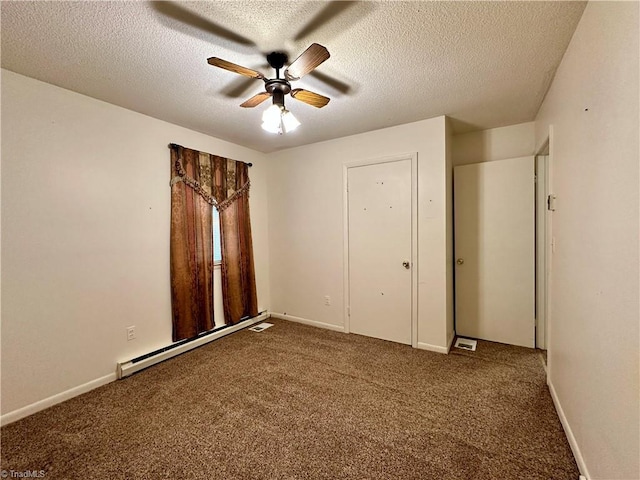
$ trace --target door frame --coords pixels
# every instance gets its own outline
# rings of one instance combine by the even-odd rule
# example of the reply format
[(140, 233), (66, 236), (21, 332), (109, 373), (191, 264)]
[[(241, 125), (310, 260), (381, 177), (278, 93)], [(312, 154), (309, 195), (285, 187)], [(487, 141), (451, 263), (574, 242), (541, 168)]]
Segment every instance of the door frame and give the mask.
[(548, 154), (539, 154), (535, 156), (536, 170), (536, 188), (535, 233), (536, 239), (535, 243), (536, 249), (535, 255), (536, 261), (535, 273), (536, 275), (535, 296), (536, 308), (536, 329), (535, 348), (547, 350), (547, 316), (548, 306), (547, 302), (548, 282), (548, 269), (547, 265), (548, 253), (548, 214), (547, 199), (549, 194), (548, 189)]
[[(543, 306), (545, 313), (545, 324), (544, 328), (545, 332), (545, 348), (547, 352), (545, 366), (547, 381), (550, 377), (552, 368), (552, 357), (551, 352), (553, 341), (553, 311), (551, 307), (552, 301), (552, 276), (555, 238), (553, 228), (553, 212), (547, 208), (545, 210), (545, 245), (544, 252), (545, 256), (544, 263), (545, 289)], [(547, 135), (536, 151), (536, 156), (546, 154), (547, 158), (545, 176), (547, 198), (552, 195), (554, 190), (553, 186), (554, 148), (554, 130), (553, 125), (549, 125)]]
[(343, 164), (343, 268), (344, 302), (343, 309), (345, 333), (350, 333), (350, 292), (349, 263), (349, 204), (348, 181), (349, 170), (353, 168), (385, 163), (389, 163), (407, 160), (411, 160), (411, 292), (411, 346), (416, 349), (418, 336), (417, 322), (418, 290), (418, 254), (417, 250), (418, 242), (418, 207), (417, 203), (418, 171), (417, 152), (403, 154), (349, 162)]

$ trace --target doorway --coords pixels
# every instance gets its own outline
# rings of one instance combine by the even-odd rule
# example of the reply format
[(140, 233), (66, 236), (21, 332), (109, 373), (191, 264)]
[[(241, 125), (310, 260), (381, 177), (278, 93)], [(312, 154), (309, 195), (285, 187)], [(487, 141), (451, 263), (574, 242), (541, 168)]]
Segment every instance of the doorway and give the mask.
[(345, 275), (346, 325), (349, 332), (415, 346), (416, 341), (417, 283), (416, 255), (417, 235), (417, 159), (415, 154), (397, 156), (345, 165)]
[(455, 291), (456, 331), (458, 335), (533, 348), (535, 344), (535, 298), (534, 181), (534, 157), (521, 157), (512, 159), (460, 166), (454, 167), (454, 209), (456, 274)]

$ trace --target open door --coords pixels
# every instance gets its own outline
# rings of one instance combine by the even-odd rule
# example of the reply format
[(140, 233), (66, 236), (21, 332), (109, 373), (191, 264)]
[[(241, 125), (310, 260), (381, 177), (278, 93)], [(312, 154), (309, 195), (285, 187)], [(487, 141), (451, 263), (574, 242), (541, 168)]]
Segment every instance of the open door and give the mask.
[(535, 236), (534, 156), (454, 167), (454, 212), (456, 273), (455, 277), (456, 305), (456, 331), (458, 335), (533, 348), (535, 344)]

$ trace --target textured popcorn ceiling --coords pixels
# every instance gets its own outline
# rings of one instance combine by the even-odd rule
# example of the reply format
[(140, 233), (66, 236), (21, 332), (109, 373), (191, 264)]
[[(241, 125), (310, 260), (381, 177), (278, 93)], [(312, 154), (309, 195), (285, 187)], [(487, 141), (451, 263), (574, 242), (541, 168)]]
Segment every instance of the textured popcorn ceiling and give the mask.
[[(166, 14), (166, 6), (145, 2), (1, 2), (1, 51), (3, 68), (210, 135), (265, 152), (331, 139), (442, 115), (451, 116), (456, 133), (532, 121), (585, 7), (585, 2), (350, 2), (346, 3), (277, 1), (175, 2), (168, 5), (185, 9), (210, 23), (206, 28), (191, 27)], [(351, 86), (347, 92), (309, 75), (294, 83), (292, 88), (306, 88), (333, 99), (321, 110), (287, 97), (286, 104), (302, 123), (297, 131), (281, 136), (269, 134), (260, 129), (260, 117), (268, 102), (253, 109), (240, 108), (239, 103), (263, 90), (263, 83), (208, 65), (206, 59), (214, 55), (273, 76), (263, 54), (273, 50), (285, 50), (293, 61), (313, 41), (326, 46), (332, 55), (316, 72)], [(226, 29), (250, 40), (246, 46), (226, 38)]]

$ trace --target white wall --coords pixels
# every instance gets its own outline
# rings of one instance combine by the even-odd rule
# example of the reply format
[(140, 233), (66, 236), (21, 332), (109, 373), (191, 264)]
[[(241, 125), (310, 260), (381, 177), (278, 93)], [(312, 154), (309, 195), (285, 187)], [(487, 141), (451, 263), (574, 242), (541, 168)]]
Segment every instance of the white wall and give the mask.
[[(6, 71), (2, 70), (2, 409), (3, 415), (95, 380), (106, 381), (114, 378), (116, 363), (172, 343), (169, 275), (170, 181), (169, 142), (252, 163), (250, 202), (260, 311), (269, 308), (269, 295), (266, 166), (263, 154)], [(138, 338), (127, 343), (125, 327), (135, 324)]]
[(453, 154), (452, 162), (454, 166), (529, 156), (535, 155), (535, 121), (508, 126), (456, 135), (452, 138)]
[[(423, 348), (434, 346), (443, 349), (447, 344), (447, 300), (447, 260), (446, 213), (446, 172), (445, 117), (426, 120), (269, 154), (269, 213), (271, 292), (272, 311), (340, 328), (344, 327), (343, 232), (343, 164), (351, 162), (413, 152), (418, 152), (418, 278), (418, 341)], [(331, 296), (332, 306), (324, 306), (324, 295)]]
[(552, 127), (550, 150), (553, 191), (557, 196), (557, 210), (551, 215), (556, 247), (552, 259), (549, 334), (549, 381), (584, 473), (591, 479), (640, 479), (639, 404), (639, 145), (639, 57), (639, 2), (589, 2), (536, 120), (536, 144), (541, 147)]

